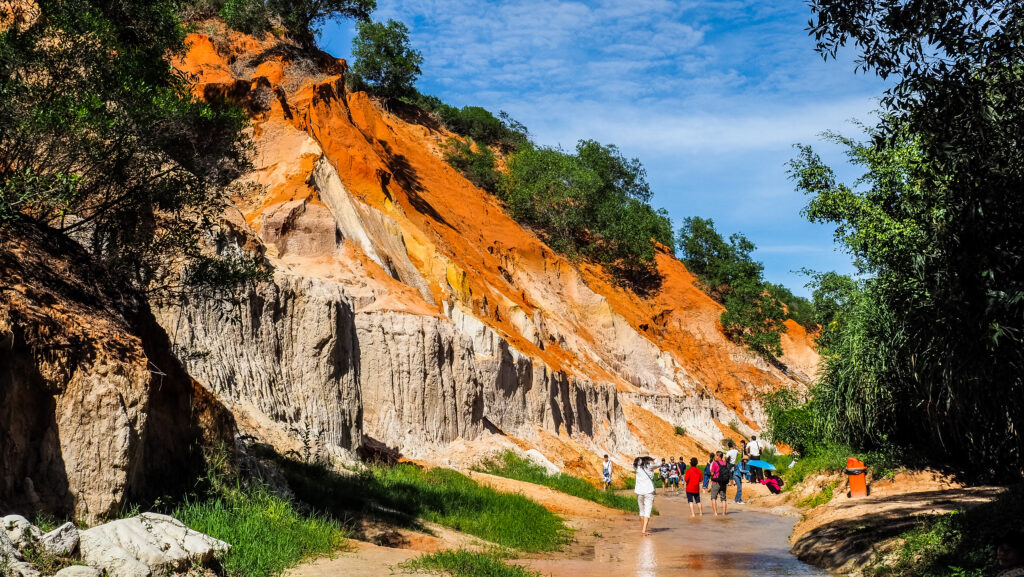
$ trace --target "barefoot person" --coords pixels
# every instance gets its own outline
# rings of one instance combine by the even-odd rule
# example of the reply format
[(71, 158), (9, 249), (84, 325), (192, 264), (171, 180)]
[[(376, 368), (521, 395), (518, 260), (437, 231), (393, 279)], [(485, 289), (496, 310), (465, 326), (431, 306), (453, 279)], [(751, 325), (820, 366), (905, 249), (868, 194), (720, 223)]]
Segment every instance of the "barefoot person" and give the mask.
[(703, 473), (703, 489), (708, 490), (711, 479), (711, 466), (715, 459), (715, 455), (712, 451), (709, 455), (708, 461), (704, 468)]
[(718, 505), (717, 501), (721, 501), (722, 516), (726, 515), (727, 502), (726, 497), (726, 491), (732, 477), (732, 472), (722, 452), (718, 451), (715, 459), (712, 463), (711, 468), (712, 479), (710, 496), (714, 515), (718, 517)]
[(691, 517), (695, 517), (694, 508), (695, 502), (699, 510), (700, 516), (704, 516), (700, 497), (701, 483), (703, 475), (699, 466), (699, 462), (696, 457), (692, 457), (690, 461), (690, 466), (687, 470), (684, 476), (684, 482), (687, 499), (691, 513)]
[(635, 492), (637, 495), (639, 514), (641, 523), (641, 533), (644, 537), (649, 535), (648, 529), (654, 498), (654, 481), (655, 470), (654, 459), (648, 456), (638, 457), (634, 460), (634, 467), (636, 476), (635, 487)]
[(602, 477), (604, 486), (604, 490), (607, 491), (612, 483), (612, 464), (609, 458), (609, 455), (605, 454), (604, 456), (604, 460), (602, 464)]

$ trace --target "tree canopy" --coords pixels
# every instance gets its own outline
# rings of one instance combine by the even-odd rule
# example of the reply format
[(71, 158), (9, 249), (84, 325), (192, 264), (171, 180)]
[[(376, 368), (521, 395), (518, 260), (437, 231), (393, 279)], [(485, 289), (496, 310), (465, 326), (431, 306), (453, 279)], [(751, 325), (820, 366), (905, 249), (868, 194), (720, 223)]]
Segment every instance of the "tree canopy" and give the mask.
[(638, 290), (650, 290), (658, 284), (653, 240), (671, 246), (673, 241), (671, 225), (666, 213), (649, 206), (651, 194), (644, 169), (638, 159), (626, 159), (614, 145), (604, 145), (591, 140), (580, 140), (574, 154), (555, 148), (525, 146), (507, 159), (507, 172), (503, 177), (500, 193), (513, 217), (535, 228), (554, 249), (570, 255), (580, 254), (595, 259), (609, 267), (618, 278)]
[(378, 96), (389, 98), (411, 97), (416, 95), (415, 83), (421, 73), (422, 56), (419, 51), (411, 47), (406, 24), (393, 20), (389, 20), (385, 23), (369, 22), (360, 22), (357, 27), (358, 32), (352, 42), (354, 61), (350, 70), (350, 79), (356, 89), (362, 88)]
[(224, 186), (247, 166), (245, 142), (241, 133), (246, 121), (242, 110), (222, 102), (203, 103), (191, 95), (189, 79), (173, 70), (165, 57), (183, 48), (184, 33), (177, 15), (177, 1), (130, 3), (102, 0), (40, 1), (35, 12), (6, 14), (12, 21), (0, 28), (0, 221), (12, 219), (30, 220), (76, 238), (104, 265), (140, 287), (147, 287), (170, 254), (176, 258), (201, 259), (198, 242), (201, 235), (208, 234), (222, 206)]
[(1024, 4), (1014, 1), (951, 1), (815, 0), (810, 26), (820, 51), (829, 58), (853, 44), (859, 68), (896, 80), (882, 101), (883, 116), (864, 142), (832, 136), (848, 148), (850, 161), (864, 169), (864, 177), (849, 185), (840, 183), (810, 148), (802, 147), (791, 168), (798, 187), (811, 195), (805, 214), (812, 220), (836, 224), (836, 239), (851, 252), (864, 280), (855, 292), (844, 291), (833, 312), (832, 331), (823, 350), (826, 366), (817, 395), (818, 405), (831, 416), (834, 436), (861, 446), (906, 445), (947, 464), (956, 464), (978, 475), (1012, 478), (1024, 470), (1021, 429), (1024, 423), (1024, 279), (1019, 271), (1024, 255), (1024, 163), (1019, 144), (1024, 141)]

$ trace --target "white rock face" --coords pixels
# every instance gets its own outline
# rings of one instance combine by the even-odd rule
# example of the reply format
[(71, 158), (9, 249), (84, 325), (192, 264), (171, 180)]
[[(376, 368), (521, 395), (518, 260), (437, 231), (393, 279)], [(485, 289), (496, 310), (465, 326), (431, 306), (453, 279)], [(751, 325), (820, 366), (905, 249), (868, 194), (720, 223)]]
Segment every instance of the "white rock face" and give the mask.
[(9, 573), (10, 577), (41, 577), (41, 573), (30, 563), (26, 562), (14, 562), (9, 567)]
[(5, 562), (20, 560), (22, 557), (16, 546), (7, 535), (6, 531), (0, 531), (0, 566)]
[(19, 515), (7, 515), (0, 520), (0, 523), (7, 538), (20, 550), (22, 550), (36, 542), (43, 536), (43, 532), (33, 525), (25, 518)]
[(191, 564), (208, 562), (214, 555), (226, 553), (230, 548), (229, 544), (192, 530), (172, 517), (154, 513), (147, 513), (134, 517), (115, 521), (80, 532), (80, 553), (83, 561), (106, 572), (109, 577), (150, 577), (154, 572), (159, 573), (184, 569)]
[(234, 304), (204, 297), (187, 301), (181, 306), (156, 311), (157, 319), (167, 330), (190, 373), (215, 393), (232, 401), (250, 403), (274, 421), (283, 424), (297, 435), (308, 435), (322, 441), (331, 452), (354, 450), (361, 439), (361, 407), (358, 371), (359, 354), (356, 343), (354, 315), (340, 284), (278, 273), (272, 283), (262, 283), (250, 288)]
[(102, 572), (93, 567), (84, 565), (73, 565), (60, 570), (53, 577), (101, 577)]
[(78, 529), (73, 523), (69, 522), (45, 534), (38, 538), (38, 542), (42, 547), (46, 551), (57, 556), (66, 557), (72, 554), (78, 547), (80, 538)]

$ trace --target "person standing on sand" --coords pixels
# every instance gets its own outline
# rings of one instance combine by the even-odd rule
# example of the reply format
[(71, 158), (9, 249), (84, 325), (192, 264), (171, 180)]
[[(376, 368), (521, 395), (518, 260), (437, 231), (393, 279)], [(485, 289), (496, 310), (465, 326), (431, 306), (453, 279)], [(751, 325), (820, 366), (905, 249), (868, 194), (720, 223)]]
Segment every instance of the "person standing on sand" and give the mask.
[[(747, 453), (751, 461), (760, 460), (762, 451), (761, 442), (757, 440), (757, 436), (752, 436), (750, 442), (746, 446)], [(764, 477), (762, 469), (760, 467), (750, 466), (751, 478), (751, 482), (759, 482), (763, 481)]]
[(695, 517), (694, 508), (695, 502), (699, 508), (700, 516), (704, 516), (700, 498), (701, 482), (703, 476), (699, 466), (699, 462), (696, 457), (692, 457), (690, 461), (690, 466), (687, 470), (684, 476), (684, 484), (691, 515), (691, 517)]
[(681, 455), (677, 463), (678, 476), (680, 483), (683, 479), (687, 468), (683, 457)]
[(668, 482), (675, 490), (675, 492), (678, 492), (680, 478), (680, 474), (678, 465), (675, 461), (675, 457), (670, 456), (669, 469), (669, 477)]
[(609, 458), (609, 455), (605, 454), (604, 456), (604, 460), (602, 464), (602, 477), (604, 485), (604, 490), (607, 491), (611, 485), (612, 481), (612, 464)]
[(733, 475), (737, 488), (735, 496), (735, 503), (738, 504), (746, 504), (742, 499), (742, 485), (744, 478), (749, 472), (749, 468), (747, 465), (748, 459), (744, 456), (741, 461), (736, 466)]
[(735, 466), (739, 459), (739, 451), (735, 447), (734, 443), (731, 439), (728, 443), (728, 450), (725, 455), (727, 460), (730, 465)]
[(641, 523), (641, 532), (642, 536), (649, 536), (648, 527), (652, 510), (655, 490), (653, 481), (655, 473), (654, 459), (648, 456), (642, 456), (635, 459), (633, 464), (636, 476), (635, 487), (635, 492), (637, 495), (639, 515)]
[(715, 459), (715, 453), (709, 453), (708, 461), (704, 468), (703, 473), (703, 486), (704, 490), (708, 490), (711, 477), (711, 466)]
[(712, 462), (711, 469), (712, 480), (710, 496), (714, 515), (718, 517), (718, 512), (717, 501), (721, 500), (722, 510), (722, 516), (726, 515), (727, 502), (726, 497), (726, 492), (728, 485), (732, 478), (731, 471), (723, 453), (719, 451), (716, 459)]

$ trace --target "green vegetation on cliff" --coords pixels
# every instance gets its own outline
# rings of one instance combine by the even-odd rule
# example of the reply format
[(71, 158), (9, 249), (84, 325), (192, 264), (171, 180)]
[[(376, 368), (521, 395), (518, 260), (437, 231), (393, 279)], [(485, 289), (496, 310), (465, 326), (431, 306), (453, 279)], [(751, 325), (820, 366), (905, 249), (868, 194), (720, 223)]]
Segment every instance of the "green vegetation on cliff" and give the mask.
[(707, 294), (727, 307), (721, 316), (722, 326), (730, 337), (767, 357), (781, 356), (781, 333), (787, 331), (783, 321), (790, 317), (812, 330), (817, 328), (813, 305), (806, 299), (796, 296), (784, 287), (766, 282), (762, 277), (763, 266), (752, 258), (751, 254), (756, 246), (741, 233), (732, 233), (727, 243), (715, 228), (713, 220), (690, 216), (684, 220), (677, 236), (680, 257), (687, 267), (699, 280)]

